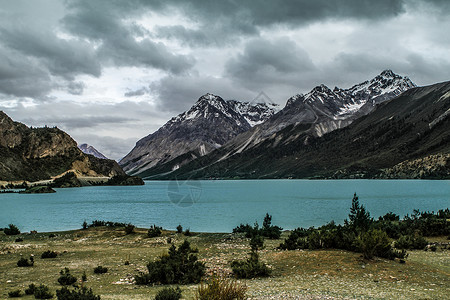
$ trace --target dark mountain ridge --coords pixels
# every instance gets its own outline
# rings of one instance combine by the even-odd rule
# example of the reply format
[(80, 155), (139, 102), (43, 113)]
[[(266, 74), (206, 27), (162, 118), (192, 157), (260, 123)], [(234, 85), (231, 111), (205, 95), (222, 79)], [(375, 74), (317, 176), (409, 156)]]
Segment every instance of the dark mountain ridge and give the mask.
[[(312, 130), (314, 123), (312, 119), (307, 122), (288, 125), (276, 133), (253, 146), (239, 152), (230, 153), (227, 145), (202, 158), (191, 162), (172, 173), (154, 177), (163, 179), (186, 178), (340, 178), (449, 178), (450, 128), (449, 112), (450, 106), (450, 81), (429, 86), (410, 89), (394, 99), (386, 101), (376, 106), (370, 114), (360, 117), (344, 128), (319, 136)], [(400, 167), (420, 164), (424, 171), (419, 175)]]

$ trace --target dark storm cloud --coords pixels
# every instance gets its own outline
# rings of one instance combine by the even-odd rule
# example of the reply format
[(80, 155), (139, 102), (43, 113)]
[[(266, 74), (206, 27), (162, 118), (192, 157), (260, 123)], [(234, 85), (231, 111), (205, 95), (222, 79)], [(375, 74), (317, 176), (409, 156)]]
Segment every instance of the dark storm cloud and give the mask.
[(293, 83), (297, 82), (299, 73), (305, 73), (313, 71), (315, 67), (308, 55), (305, 51), (297, 46), (292, 40), (286, 38), (282, 38), (273, 41), (269, 41), (264, 39), (256, 39), (247, 43), (242, 53), (228, 61), (225, 67), (226, 76), (237, 79), (243, 85), (247, 87), (263, 87), (268, 84), (285, 83)]
[(8, 95), (13, 95), (19, 97), (42, 97), (48, 93), (51, 90), (52, 86), (49, 73), (35, 61), (19, 55), (11, 51), (0, 46), (0, 93)]
[(382, 0), (378, 1), (344, 0), (331, 1), (327, 0), (285, 0), (281, 2), (272, 0), (252, 1), (243, 1), (237, 2), (232, 0), (218, 1), (199, 0), (195, 1), (169, 1), (162, 2), (153, 1), (143, 2), (153, 10), (163, 12), (176, 9), (199, 25), (197, 29), (191, 29), (180, 25), (172, 26), (161, 26), (156, 28), (156, 35), (163, 38), (178, 39), (183, 43), (192, 47), (199, 47), (210, 44), (215, 45), (220, 45), (233, 42), (237, 39), (252, 36), (258, 36), (261, 28), (283, 25), (291, 27), (298, 27), (309, 23), (331, 19), (379, 20), (396, 16), (404, 11), (402, 0)]
[(135, 38), (142, 36), (146, 30), (135, 24), (130, 25), (125, 22), (128, 18), (139, 17), (143, 12), (138, 6), (134, 7), (130, 6), (130, 3), (110, 1), (75, 1), (70, 5), (71, 11), (62, 21), (66, 29), (73, 35), (85, 38), (99, 44), (97, 51), (99, 59), (113, 66), (125, 66), (150, 67), (170, 72), (175, 74), (183, 72), (191, 68), (194, 62), (194, 58), (184, 55), (177, 55), (172, 53), (164, 44), (154, 42), (146, 37), (139, 41)]
[(74, 76), (81, 74), (86, 74), (98, 77), (101, 73), (101, 68), (98, 62), (94, 51), (89, 43), (79, 40), (63, 40), (48, 32), (41, 32), (32, 28), (20, 27), (15, 26), (14, 28), (0, 29), (0, 37), (5, 45), (28, 57), (34, 57), (41, 60), (39, 61), (48, 68), (52, 75), (60, 76), (68, 80), (73, 80)]
[(73, 81), (68, 83), (67, 89), (68, 93), (72, 94), (73, 95), (82, 95), (85, 87), (85, 84), (82, 82), (75, 82)]
[(131, 90), (125, 93), (124, 96), (127, 97), (132, 97), (141, 96), (147, 94), (148, 94), (149, 90), (148, 88), (144, 87), (141, 88), (136, 90)]

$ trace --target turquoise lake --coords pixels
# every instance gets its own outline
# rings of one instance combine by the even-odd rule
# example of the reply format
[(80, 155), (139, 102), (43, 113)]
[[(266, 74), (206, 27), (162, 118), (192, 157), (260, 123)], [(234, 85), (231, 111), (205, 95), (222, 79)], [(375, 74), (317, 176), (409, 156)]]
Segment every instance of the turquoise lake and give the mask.
[(5, 227), (12, 222), (23, 231), (59, 231), (80, 228), (85, 219), (89, 224), (93, 219), (131, 223), (140, 227), (148, 227), (154, 224), (167, 229), (174, 229), (180, 224), (191, 231), (206, 232), (229, 232), (240, 223), (253, 223), (257, 221), (261, 224), (266, 211), (273, 216), (272, 223), (287, 229), (322, 225), (333, 220), (340, 224), (348, 215), (353, 193), (357, 193), (361, 202), (375, 218), (388, 212), (394, 212), (402, 217), (416, 209), (423, 211), (435, 211), (450, 207), (450, 181), (404, 180), (241, 180), (239, 181), (146, 181), (146, 186), (118, 187), (91, 187), (59, 189), (53, 194), (0, 194), (0, 227)]

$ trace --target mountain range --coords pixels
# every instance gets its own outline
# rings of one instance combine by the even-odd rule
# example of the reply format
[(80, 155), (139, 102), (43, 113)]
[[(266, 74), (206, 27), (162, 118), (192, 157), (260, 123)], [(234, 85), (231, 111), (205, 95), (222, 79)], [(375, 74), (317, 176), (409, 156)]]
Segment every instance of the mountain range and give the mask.
[(315, 129), (316, 123), (311, 119), (307, 122), (289, 125), (265, 139), (241, 151), (236, 151), (236, 139), (206, 156), (191, 162), (173, 172), (155, 177), (160, 179), (207, 178), (442, 178), (450, 178), (450, 81), (429, 86), (412, 88), (392, 99), (375, 106), (371, 113), (360, 117), (344, 128), (320, 136)]
[[(395, 177), (398, 173), (391, 171), (382, 176), (380, 167), (393, 168), (403, 158), (392, 156), (390, 162), (382, 165), (376, 163), (364, 165), (361, 169), (362, 175), (348, 165), (351, 161), (327, 153), (328, 157), (335, 157), (339, 163), (322, 158), (323, 153), (307, 150), (322, 144), (331, 149), (335, 149), (341, 156), (340, 149), (347, 148), (339, 139), (332, 142), (326, 142), (331, 137), (342, 133), (347, 126), (361, 126), (359, 122), (366, 116), (381, 116), (379, 110), (386, 104), (418, 88), (408, 77), (400, 76), (388, 69), (373, 78), (346, 89), (336, 87), (331, 89), (324, 85), (319, 85), (306, 94), (298, 94), (288, 99), (286, 105), (283, 109), (265, 104), (253, 105), (233, 100), (226, 101), (218, 96), (208, 94), (201, 97), (191, 109), (175, 117), (154, 133), (140, 140), (132, 151), (119, 163), (127, 173), (147, 178), (163, 179), (184, 178), (286, 178), (323, 177), (378, 176)], [(369, 117), (370, 123), (365, 129), (369, 137), (379, 125), (375, 119)], [(431, 102), (429, 106), (438, 112), (445, 108)], [(249, 119), (249, 108), (253, 113), (254, 119)], [(417, 112), (425, 118), (424, 114), (427, 110)], [(405, 119), (405, 115), (399, 115), (395, 118)], [(419, 175), (433, 177), (429, 171), (426, 175)], [(403, 173), (403, 177), (414, 176)], [(310, 158), (304, 161), (303, 156)], [(410, 158), (420, 158), (416, 155)], [(282, 153), (283, 159), (278, 158)]]

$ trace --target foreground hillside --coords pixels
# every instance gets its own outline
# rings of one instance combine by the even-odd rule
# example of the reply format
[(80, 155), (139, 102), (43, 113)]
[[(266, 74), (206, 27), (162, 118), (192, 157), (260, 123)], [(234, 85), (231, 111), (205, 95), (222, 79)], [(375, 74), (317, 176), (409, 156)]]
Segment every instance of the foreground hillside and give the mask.
[(240, 152), (234, 152), (233, 145), (226, 145), (206, 156), (192, 162), (169, 174), (164, 174), (158, 178), (208, 178), (212, 177), (229, 178), (346, 178), (450, 178), (450, 121), (449, 117), (450, 103), (450, 81), (425, 87), (410, 89), (395, 99), (382, 103), (371, 113), (358, 119), (346, 128), (334, 131), (321, 137), (315, 136), (315, 123), (291, 125), (259, 143)]
[(84, 154), (77, 146), (76, 142), (65, 132), (57, 128), (30, 128), (23, 124), (18, 122), (14, 122), (11, 118), (4, 113), (0, 111), (0, 181), (33, 181), (46, 180), (64, 173), (70, 171), (79, 176), (102, 177), (110, 177), (118, 175), (125, 176), (124, 172), (116, 162), (112, 160), (98, 158), (91, 155)]
[[(231, 272), (229, 262), (235, 259), (245, 258), (250, 250), (247, 239), (238, 234), (200, 234), (190, 237), (172, 232), (164, 232), (162, 237), (148, 238), (144, 229), (137, 230), (137, 233), (126, 235), (123, 229), (109, 229), (101, 227), (68, 232), (42, 233), (21, 235), (23, 242), (14, 242), (15, 237), (0, 236), (0, 298), (7, 298), (7, 292), (17, 289), (24, 290), (31, 283), (48, 285), (53, 293), (61, 287), (57, 281), (61, 269), (68, 267), (71, 273), (79, 279), (85, 271), (88, 278), (85, 285), (91, 288), (104, 299), (148, 299), (156, 294), (161, 288), (160, 286), (140, 286), (133, 284), (133, 277), (140, 271), (146, 272), (146, 264), (167, 252), (170, 245), (167, 240), (170, 236), (173, 244), (179, 245), (187, 238), (191, 244), (199, 249), (198, 258), (206, 264), (208, 275), (216, 274), (229, 277)], [(261, 259), (273, 269), (271, 277), (239, 281), (248, 286), (249, 299), (339, 299), (346, 298), (401, 299), (444, 299), (448, 293), (450, 268), (448, 250), (426, 251), (410, 251), (406, 264), (383, 259), (365, 260), (359, 254), (340, 250), (309, 250), (281, 251), (276, 249), (282, 240), (267, 240), (265, 249), (260, 251)], [(35, 266), (27, 268), (20, 268), (15, 264), (21, 256), (26, 258), (33, 254), (35, 258)], [(183, 299), (193, 299), (197, 285), (182, 285)], [(48, 250), (57, 251), (58, 257), (49, 259), (41, 259), (39, 255)], [(106, 274), (94, 274), (93, 269), (100, 265), (109, 269)], [(435, 240), (447, 242), (443, 239), (435, 238)], [(33, 299), (30, 295), (22, 299)], [(287, 237), (287, 233), (283, 233), (282, 238)]]

